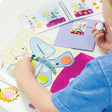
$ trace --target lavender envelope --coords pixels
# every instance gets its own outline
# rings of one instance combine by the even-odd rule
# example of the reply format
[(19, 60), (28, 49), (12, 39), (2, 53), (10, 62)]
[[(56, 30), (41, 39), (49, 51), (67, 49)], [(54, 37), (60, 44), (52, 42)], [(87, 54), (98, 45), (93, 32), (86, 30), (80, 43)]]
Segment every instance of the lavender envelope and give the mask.
[(85, 22), (87, 23), (87, 24), (84, 34), (85, 35), (82, 35), (72, 34), (71, 31), (74, 21), (67, 24), (61, 26), (58, 33), (54, 43), (55, 46), (58, 46), (71, 48), (85, 50), (89, 51), (93, 51), (94, 49), (95, 41), (93, 36), (91, 32), (91, 29), (97, 21), (99, 23), (104, 23), (101, 21), (89, 19), (81, 19), (76, 21)]

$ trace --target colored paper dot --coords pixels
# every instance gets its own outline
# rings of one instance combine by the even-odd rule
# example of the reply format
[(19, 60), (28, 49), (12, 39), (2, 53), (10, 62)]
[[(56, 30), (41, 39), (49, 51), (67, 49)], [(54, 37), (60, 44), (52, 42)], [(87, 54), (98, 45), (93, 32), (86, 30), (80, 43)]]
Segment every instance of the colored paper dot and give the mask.
[(28, 22), (31, 23), (31, 21)]
[(82, 12), (81, 11), (77, 13), (79, 13), (81, 16)]
[(35, 26), (38, 28), (42, 28), (44, 26), (42, 25), (44, 24), (40, 23)]
[(85, 0), (81, 0), (81, 2), (87, 2)]
[(44, 16), (48, 16), (48, 13), (45, 13)]
[(62, 57), (60, 61), (61, 61), (62, 64), (70, 64), (72, 62), (72, 58), (68, 56), (63, 56), (65, 57)]
[(95, 6), (98, 4), (95, 2), (93, 2), (92, 5)]
[(39, 82), (40, 83), (47, 83), (48, 81), (48, 77), (46, 75), (42, 74), (40, 75), (38, 75), (37, 79)]
[(96, 7), (94, 8), (96, 9), (100, 9), (100, 7), (98, 6)]
[(89, 13), (91, 13), (91, 10), (88, 10)]
[(76, 33), (77, 33), (77, 31), (73, 32)]
[(76, 5), (74, 4), (72, 4), (72, 7), (76, 7)]
[(74, 11), (74, 13), (77, 13), (77, 11)]
[(35, 65), (35, 61), (32, 60), (31, 62), (31, 66), (34, 66)]
[(87, 11), (85, 11), (84, 14), (87, 14)]
[(30, 21), (30, 18), (26, 19), (29, 21)]
[(52, 19), (53, 18), (48, 18), (48, 21), (51, 21)]
[(30, 23), (30, 25), (33, 25), (33, 23)]
[(38, 20), (37, 20), (32, 21), (36, 24), (37, 22), (38, 24)]
[(74, 29), (71, 30), (74, 31)]
[(102, 3), (102, 0), (98, 1), (101, 3)]
[(77, 27), (79, 25), (76, 24), (73, 26)]
[(28, 17), (27, 15), (26, 18)]
[(83, 24), (83, 26), (86, 26), (86, 24)]
[(32, 19), (36, 19), (36, 17), (32, 17)]
[(31, 24), (30, 28), (33, 29), (36, 27), (32, 25)]

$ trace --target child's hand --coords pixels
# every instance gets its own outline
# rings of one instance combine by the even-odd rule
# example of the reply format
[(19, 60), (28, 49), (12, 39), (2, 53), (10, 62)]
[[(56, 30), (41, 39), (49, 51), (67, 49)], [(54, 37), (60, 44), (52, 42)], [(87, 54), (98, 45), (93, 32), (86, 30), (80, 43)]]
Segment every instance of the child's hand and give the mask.
[(22, 59), (18, 61), (13, 70), (14, 75), (16, 79), (23, 79), (21, 78), (26, 77), (27, 79), (28, 75), (34, 74), (35, 70), (34, 67), (31, 66), (31, 61), (32, 61), (30, 57), (28, 56), (26, 57), (25, 57)]
[(99, 30), (101, 31), (96, 30), (96, 28), (97, 22), (95, 25), (92, 29), (92, 33), (96, 41), (96, 45), (97, 44), (99, 48), (101, 48), (104, 52), (109, 53), (109, 52), (112, 47), (112, 32), (107, 22), (105, 22), (105, 30)]

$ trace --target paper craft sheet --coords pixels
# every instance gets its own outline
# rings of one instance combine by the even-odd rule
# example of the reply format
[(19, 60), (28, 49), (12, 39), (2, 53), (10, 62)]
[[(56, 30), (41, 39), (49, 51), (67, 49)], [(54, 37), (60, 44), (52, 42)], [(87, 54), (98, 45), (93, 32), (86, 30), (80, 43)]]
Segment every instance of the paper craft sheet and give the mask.
[[(53, 45), (54, 39), (52, 38), (47, 37), (43, 37), (39, 35), (35, 34), (32, 32), (28, 30), (24, 29), (23, 29), (19, 32), (18, 32), (14, 38), (9, 43), (0, 53), (0, 69), (4, 71), (4, 73), (2, 74), (0, 74), (0, 79), (16, 87), (16, 88), (20, 88), (18, 84), (17, 84), (15, 79), (13, 78), (15, 77), (10, 76), (8, 72), (8, 69), (10, 73), (11, 72), (9, 68), (9, 66), (13, 66), (13, 64), (16, 64), (19, 59), (23, 57), (21, 56), (25, 54), (25, 52), (31, 55), (35, 52), (32, 53), (31, 47), (29, 41), (30, 43), (30, 41), (33, 37), (38, 38), (44, 42), (45, 42), (54, 47), (55, 49), (56, 50), (55, 53), (53, 52), (54, 53), (45, 59), (54, 59), (58, 57), (62, 54), (67, 51), (70, 51), (73, 55), (74, 57), (78, 55), (80, 53), (72, 49), (65, 48), (61, 48), (55, 47)], [(57, 76), (61, 71), (64, 68), (62, 67), (58, 68), (56, 68), (56, 75), (52, 74), (52, 82), (54, 81)], [(38, 73), (41, 68), (41, 65), (39, 65), (36, 70), (36, 74)], [(45, 54), (48, 49), (52, 49), (50, 47), (46, 47), (47, 48), (46, 51), (44, 51)], [(50, 91), (50, 88), (52, 84), (51, 82), (51, 85), (45, 88), (48, 88)], [(45, 46), (41, 45), (39, 46), (44, 49), (45, 47)], [(38, 50), (36, 47), (35, 51)], [(40, 51), (36, 52), (39, 53), (39, 52)], [(4, 75), (5, 73), (5, 77)], [(49, 56), (49, 53), (48, 54)], [(41, 57), (41, 54), (40, 55)]]
[(68, 23), (68, 24), (61, 26), (55, 40), (54, 45), (56, 46), (67, 47), (69, 48), (78, 49), (92, 51), (94, 50), (95, 41), (93, 36), (91, 32), (91, 28), (93, 27), (96, 22), (98, 22), (102, 23), (102, 21), (95, 20), (85, 19), (79, 19), (81, 20), (77, 20), (77, 21), (86, 23), (86, 27), (84, 33), (84, 35), (75, 34), (71, 33), (71, 31), (73, 27), (74, 22), (76, 22), (76, 21)]
[(43, 6), (32, 11), (26, 12), (20, 15), (19, 17), (21, 22), (25, 29), (31, 30), (32, 31), (36, 33), (39, 33), (47, 30), (61, 25), (72, 21), (78, 19), (94, 15), (102, 12), (102, 4), (101, 0), (58, 0), (54, 2), (45, 6)]

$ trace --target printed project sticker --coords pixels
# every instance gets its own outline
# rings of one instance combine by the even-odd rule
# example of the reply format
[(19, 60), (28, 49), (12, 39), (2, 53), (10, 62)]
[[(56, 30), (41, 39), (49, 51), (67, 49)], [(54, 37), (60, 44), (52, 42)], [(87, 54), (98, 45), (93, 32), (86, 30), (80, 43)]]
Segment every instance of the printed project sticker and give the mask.
[(72, 28), (71, 33), (73, 34), (84, 35), (85, 30), (87, 25), (87, 23), (83, 22), (75, 21)]

